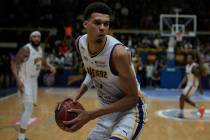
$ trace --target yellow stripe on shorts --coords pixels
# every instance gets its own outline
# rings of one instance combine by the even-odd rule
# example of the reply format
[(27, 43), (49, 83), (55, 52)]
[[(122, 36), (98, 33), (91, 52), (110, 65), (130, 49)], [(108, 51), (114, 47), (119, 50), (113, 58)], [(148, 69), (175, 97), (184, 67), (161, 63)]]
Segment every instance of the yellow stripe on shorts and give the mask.
[(111, 135), (119, 138), (123, 140), (130, 140), (125, 136), (121, 135), (121, 134), (114, 133)]

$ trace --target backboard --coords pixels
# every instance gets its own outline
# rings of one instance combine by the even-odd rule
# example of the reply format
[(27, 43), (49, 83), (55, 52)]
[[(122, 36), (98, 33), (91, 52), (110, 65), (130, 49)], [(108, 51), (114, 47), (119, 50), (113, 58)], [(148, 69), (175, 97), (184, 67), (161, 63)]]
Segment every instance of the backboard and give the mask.
[(173, 36), (176, 37), (178, 32), (179, 34), (181, 33), (183, 37), (194, 37), (196, 36), (197, 28), (197, 19), (196, 15), (184, 15), (176, 13), (177, 14), (161, 14), (160, 17), (160, 35), (164, 37), (169, 37)]

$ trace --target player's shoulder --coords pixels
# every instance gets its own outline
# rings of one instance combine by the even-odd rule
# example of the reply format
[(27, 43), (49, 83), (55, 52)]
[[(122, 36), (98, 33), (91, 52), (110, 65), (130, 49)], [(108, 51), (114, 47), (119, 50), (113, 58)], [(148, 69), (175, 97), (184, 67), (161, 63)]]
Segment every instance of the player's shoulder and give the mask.
[(30, 51), (30, 44), (28, 44), (30, 43), (26, 44), (22, 47), (20, 48), (18, 52), (21, 53), (29, 53)]
[(123, 43), (119, 41), (119, 40), (114, 37), (110, 35), (105, 36), (107, 37), (107, 42), (113, 45), (114, 44), (115, 45), (122, 44), (123, 46)]
[(76, 48), (79, 48), (80, 44), (82, 44), (86, 43), (87, 35), (88, 34), (83, 34), (85, 35), (81, 35), (76, 38), (75, 41), (74, 46), (75, 44)]
[(122, 44), (117, 44), (114, 49), (113, 52), (112, 56), (113, 56), (114, 59), (120, 60), (125, 59), (128, 55), (128, 50), (125, 48), (127, 47)]
[(87, 34), (83, 34), (85, 35), (81, 35), (77, 37), (76, 42), (81, 42), (86, 41), (87, 37)]

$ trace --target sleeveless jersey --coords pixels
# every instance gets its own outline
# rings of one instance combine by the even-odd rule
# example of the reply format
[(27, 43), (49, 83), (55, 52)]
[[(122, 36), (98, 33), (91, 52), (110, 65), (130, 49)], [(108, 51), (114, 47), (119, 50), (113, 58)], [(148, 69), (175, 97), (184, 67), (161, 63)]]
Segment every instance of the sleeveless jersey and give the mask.
[[(113, 74), (111, 67), (111, 59), (112, 53), (114, 49), (117, 45), (122, 44), (122, 43), (113, 37), (108, 35), (107, 34), (107, 39), (104, 47), (102, 51), (95, 56), (92, 56), (89, 54), (87, 42), (87, 34), (83, 35), (79, 39), (77, 46), (79, 49), (84, 66), (86, 71), (91, 77), (93, 84), (97, 91), (97, 94), (99, 99), (102, 104), (109, 104), (115, 102), (124, 97), (124, 95), (122, 89), (120, 85), (119, 80), (117, 75)], [(138, 82), (136, 79), (139, 90), (140, 90), (140, 87)], [(135, 73), (133, 65), (131, 63), (134, 73)]]
[(187, 86), (198, 86), (199, 85), (199, 81), (197, 77), (192, 73), (192, 68), (198, 65), (195, 63), (190, 64), (192, 65), (188, 64), (187, 63), (186, 68), (187, 80)]
[(24, 81), (28, 79), (34, 78), (37, 79), (39, 75), (42, 64), (42, 60), (41, 59), (43, 55), (42, 49), (41, 49), (39, 45), (38, 50), (35, 50), (31, 44), (29, 43), (24, 46), (24, 47), (29, 49), (29, 57), (21, 64), (19, 74), (20, 78)]

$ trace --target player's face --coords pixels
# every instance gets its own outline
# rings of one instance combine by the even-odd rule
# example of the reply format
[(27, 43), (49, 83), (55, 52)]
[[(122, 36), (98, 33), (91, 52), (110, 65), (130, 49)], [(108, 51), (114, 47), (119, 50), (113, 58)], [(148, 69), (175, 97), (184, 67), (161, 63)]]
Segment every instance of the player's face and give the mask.
[(107, 34), (109, 29), (110, 20), (110, 16), (106, 14), (96, 13), (92, 13), (91, 17), (87, 20), (84, 23), (84, 27), (86, 28), (87, 32), (89, 38), (91, 38), (96, 41), (99, 41), (106, 37)]
[(190, 64), (193, 62), (193, 57), (191, 55), (187, 55), (187, 63)]
[(30, 38), (31, 43), (34, 47), (38, 47), (40, 44), (41, 40), (41, 36), (39, 35), (35, 35)]

